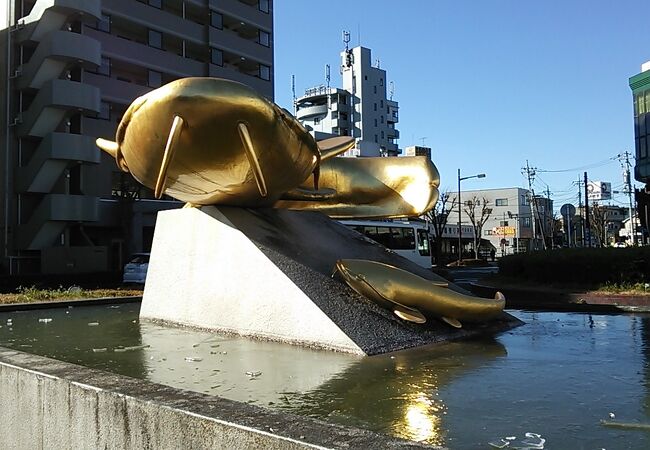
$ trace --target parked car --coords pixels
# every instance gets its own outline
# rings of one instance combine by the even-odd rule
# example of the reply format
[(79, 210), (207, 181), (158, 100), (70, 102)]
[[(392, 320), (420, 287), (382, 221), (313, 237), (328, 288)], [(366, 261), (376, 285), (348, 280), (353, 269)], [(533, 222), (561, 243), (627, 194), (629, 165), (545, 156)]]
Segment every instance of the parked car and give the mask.
[(135, 253), (130, 260), (124, 267), (123, 279), (123, 283), (131, 283), (144, 284), (146, 279), (150, 255), (149, 253)]

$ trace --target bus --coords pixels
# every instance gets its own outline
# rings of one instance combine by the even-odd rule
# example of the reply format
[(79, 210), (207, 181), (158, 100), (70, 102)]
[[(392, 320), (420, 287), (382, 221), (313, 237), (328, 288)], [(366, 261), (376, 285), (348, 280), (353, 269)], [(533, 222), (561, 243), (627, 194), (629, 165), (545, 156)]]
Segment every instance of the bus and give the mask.
[(392, 250), (399, 255), (425, 268), (432, 269), (431, 256), (430, 239), (427, 226), (423, 223), (404, 221), (346, 220), (340, 220), (339, 222), (347, 227), (356, 231)]

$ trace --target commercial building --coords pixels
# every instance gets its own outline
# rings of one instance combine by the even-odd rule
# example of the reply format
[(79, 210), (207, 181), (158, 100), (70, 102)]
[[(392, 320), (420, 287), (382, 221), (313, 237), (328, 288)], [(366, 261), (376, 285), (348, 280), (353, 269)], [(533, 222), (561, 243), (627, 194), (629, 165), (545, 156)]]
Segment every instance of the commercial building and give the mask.
[(644, 183), (645, 187), (635, 192), (638, 213), (641, 230), (641, 234), (650, 239), (650, 201), (650, 60), (641, 66), (641, 72), (635, 75), (629, 79), (629, 85), (633, 93), (635, 149), (636, 163), (634, 169), (634, 178), (638, 181)]
[[(476, 217), (480, 217), (483, 204), (486, 205), (488, 217), (481, 230), (481, 238), (489, 241), (497, 250), (497, 255), (506, 255), (536, 249), (542, 249), (542, 237), (551, 235), (553, 229), (548, 227), (552, 222), (553, 205), (551, 199), (535, 196), (535, 209), (532, 205), (530, 191), (522, 188), (514, 187), (492, 189), (461, 191), (461, 225), (473, 225), (467, 211), (475, 200), (477, 204), (475, 212)], [(456, 205), (448, 217), (448, 224), (457, 226), (458, 220), (458, 210)], [(457, 192), (450, 192), (450, 202), (457, 204)], [(533, 241), (533, 229), (537, 238)]]
[(323, 85), (307, 89), (304, 95), (296, 100), (296, 116), (303, 124), (318, 139), (334, 135), (346, 135), (356, 138), (356, 145), (345, 156), (397, 156), (400, 152), (396, 141), (399, 137), (399, 132), (395, 127), (398, 121), (398, 102), (392, 100), (392, 94), (387, 95), (387, 82), (386, 71), (380, 68), (378, 64), (372, 65), (370, 48), (358, 47), (344, 50), (341, 54), (342, 89)]
[(409, 146), (404, 149), (404, 156), (425, 156), (429, 159), (431, 159), (432, 151), (431, 153), (431, 148), (422, 146)]
[(116, 127), (129, 104), (139, 96), (179, 77), (208, 76), (232, 79), (249, 85), (267, 97), (273, 99), (273, 20), (271, 0), (9, 0), (7, 7), (8, 18), (1, 35), (0, 47), (5, 68), (0, 75), (1, 131), (3, 203), (2, 213), (3, 271), (11, 273), (41, 272), (50, 273), (100, 272), (121, 269), (128, 255), (150, 249), (156, 211), (178, 206), (177, 202), (154, 200), (151, 192), (139, 186), (129, 175), (119, 171), (114, 161), (94, 147), (96, 137), (114, 139)]

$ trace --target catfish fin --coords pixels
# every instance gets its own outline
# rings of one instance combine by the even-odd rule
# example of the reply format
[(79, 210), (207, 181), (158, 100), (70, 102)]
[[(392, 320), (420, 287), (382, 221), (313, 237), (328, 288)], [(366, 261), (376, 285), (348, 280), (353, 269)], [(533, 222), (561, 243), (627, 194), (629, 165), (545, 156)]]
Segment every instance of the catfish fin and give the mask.
[(170, 131), (164, 152), (154, 192), (155, 198), (161, 198), (166, 187), (167, 173), (168, 169), (178, 147), (178, 142), (185, 122), (183, 118), (175, 114), (170, 130)]
[(110, 155), (115, 158), (117, 157), (117, 153), (119, 149), (119, 144), (116, 142), (101, 138), (96, 138), (96, 145), (102, 150)]
[(449, 325), (455, 328), (459, 328), (458, 329), (462, 328), (462, 324), (456, 319), (451, 318), (442, 316), (441, 319), (442, 320)]
[(406, 321), (421, 324), (426, 323), (426, 319), (424, 315), (420, 311), (416, 309), (407, 307), (403, 305), (398, 304), (394, 304), (393, 309), (393, 313), (398, 317)]
[(314, 191), (300, 188), (296, 188), (283, 194), (281, 197), (282, 200), (307, 201), (322, 201), (327, 200), (333, 198), (336, 193), (335, 189), (323, 189)]
[(350, 136), (339, 136), (326, 139), (316, 142), (321, 153), (321, 162), (343, 153), (353, 147), (355, 143), (355, 139)]
[(240, 121), (237, 126), (240, 137), (242, 141), (245, 152), (253, 173), (259, 192), (262, 197), (267, 197), (268, 193), (265, 179), (260, 164), (258, 155), (252, 141), (247, 125)]

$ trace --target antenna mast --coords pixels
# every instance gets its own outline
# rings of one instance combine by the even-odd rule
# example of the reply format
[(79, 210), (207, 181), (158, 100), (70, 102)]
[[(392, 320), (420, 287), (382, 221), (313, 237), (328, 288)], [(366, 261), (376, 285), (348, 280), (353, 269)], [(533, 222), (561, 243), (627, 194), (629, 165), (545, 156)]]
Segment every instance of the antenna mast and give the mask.
[(297, 113), (297, 105), (295, 87), (295, 75), (292, 75), (292, 93), (293, 107), (294, 117)]

